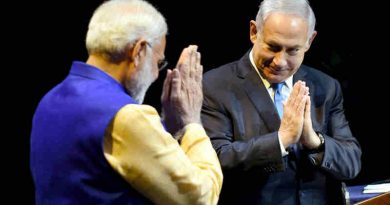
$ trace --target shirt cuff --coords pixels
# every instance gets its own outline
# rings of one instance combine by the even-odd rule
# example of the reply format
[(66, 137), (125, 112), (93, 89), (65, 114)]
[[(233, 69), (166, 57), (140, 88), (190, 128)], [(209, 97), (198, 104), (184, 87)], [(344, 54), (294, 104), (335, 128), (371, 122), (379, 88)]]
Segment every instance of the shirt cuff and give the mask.
[(280, 147), (281, 153), (282, 153), (282, 157), (287, 156), (289, 154), (284, 147), (282, 143), (279, 135), (278, 134), (278, 139)]

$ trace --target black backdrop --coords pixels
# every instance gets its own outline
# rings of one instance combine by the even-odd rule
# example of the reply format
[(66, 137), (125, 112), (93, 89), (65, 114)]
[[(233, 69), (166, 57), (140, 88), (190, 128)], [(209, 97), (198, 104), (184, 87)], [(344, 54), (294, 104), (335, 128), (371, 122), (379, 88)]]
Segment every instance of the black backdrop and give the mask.
[[(15, 52), (9, 52), (13, 58), (11, 62), (14, 66), (10, 67), (12, 76), (18, 76), (15, 80), (23, 89), (12, 90), (12, 99), (17, 99), (24, 106), (18, 106), (9, 121), (11, 125), (15, 126), (11, 143), (7, 144), (12, 150), (13, 155), (7, 155), (11, 160), (12, 173), (17, 175), (8, 187), (13, 194), (13, 200), (33, 205), (33, 184), (29, 169), (29, 137), (33, 112), (40, 98), (51, 88), (66, 76), (73, 60), (85, 61), (87, 57), (84, 41), (88, 22), (93, 11), (102, 1), (93, 1), (72, 1), (30, 2), (23, 6), (18, 5), (15, 15), (20, 15), (23, 19), (11, 22), (10, 30), (16, 33), (12, 36), (19, 43), (13, 48)], [(379, 57), (376, 53), (381, 53), (372, 47), (377, 43), (380, 32), (360, 22), (363, 17), (370, 23), (374, 16), (362, 16), (363, 11), (369, 8), (350, 1), (341, 6), (337, 0), (326, 1), (312, 0), (311, 4), (316, 14), (318, 35), (306, 56), (304, 63), (324, 71), (340, 81), (344, 92), (346, 114), (353, 132), (361, 144), (363, 151), (363, 169), (357, 178), (347, 183), (351, 185), (368, 183), (388, 178), (390, 171), (389, 166), (385, 164), (389, 155), (385, 141), (389, 132), (383, 119), (378, 115), (385, 113), (380, 108), (386, 104), (383, 98), (375, 97), (377, 92), (374, 86), (375, 82), (383, 82), (383, 76), (378, 70)], [(149, 1), (156, 6), (167, 19), (169, 30), (165, 55), (173, 67), (182, 49), (190, 44), (197, 44), (202, 54), (202, 62), (206, 71), (217, 66), (240, 58), (251, 46), (249, 39), (249, 21), (256, 16), (259, 0), (235, 1), (159, 1)], [(159, 79), (151, 87), (144, 102), (160, 109), (161, 84), (166, 72), (162, 72)]]

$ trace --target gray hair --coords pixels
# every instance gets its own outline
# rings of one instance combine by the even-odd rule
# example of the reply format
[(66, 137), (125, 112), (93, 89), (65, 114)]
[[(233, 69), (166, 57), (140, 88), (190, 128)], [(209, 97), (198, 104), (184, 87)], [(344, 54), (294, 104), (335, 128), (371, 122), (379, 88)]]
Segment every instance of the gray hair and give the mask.
[(259, 10), (256, 17), (256, 26), (258, 31), (262, 31), (262, 28), (266, 19), (270, 14), (275, 13), (282, 13), (296, 15), (300, 16), (307, 21), (308, 25), (308, 38), (312, 35), (315, 29), (316, 19), (314, 13), (307, 0), (263, 0), (259, 7)]
[(100, 54), (114, 62), (118, 62), (123, 60), (129, 47), (141, 38), (143, 38), (152, 45), (158, 41), (161, 37), (166, 35), (168, 30), (166, 22), (161, 13), (149, 3), (143, 0), (112, 0), (104, 3), (96, 9), (90, 21), (86, 38), (86, 46), (89, 54)]

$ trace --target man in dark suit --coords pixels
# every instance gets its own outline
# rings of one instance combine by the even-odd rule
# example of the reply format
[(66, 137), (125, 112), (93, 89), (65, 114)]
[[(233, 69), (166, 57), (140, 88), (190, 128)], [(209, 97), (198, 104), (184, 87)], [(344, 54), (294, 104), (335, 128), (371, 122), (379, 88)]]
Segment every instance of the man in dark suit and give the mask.
[[(328, 75), (302, 64), (305, 53), (309, 48), (316, 34), (314, 13), (306, 0), (264, 0), (261, 4), (255, 21), (250, 21), (250, 39), (254, 47), (239, 60), (212, 70), (206, 73), (203, 80), (204, 100), (202, 111), (202, 122), (218, 154), (224, 173), (224, 181), (219, 204), (284, 204), (288, 205), (301, 204), (317, 205), (322, 204), (342, 204), (341, 187), (342, 180), (352, 179), (359, 173), (361, 166), (361, 150), (357, 140), (353, 137), (344, 113), (342, 92), (339, 83)], [(284, 105), (280, 104), (281, 98)]]

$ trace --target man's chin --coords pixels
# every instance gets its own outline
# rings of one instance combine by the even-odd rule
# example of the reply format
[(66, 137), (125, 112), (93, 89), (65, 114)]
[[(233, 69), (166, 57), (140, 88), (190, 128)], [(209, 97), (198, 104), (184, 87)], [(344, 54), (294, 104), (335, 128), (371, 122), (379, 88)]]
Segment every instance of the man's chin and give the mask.
[(272, 75), (269, 75), (267, 79), (269, 83), (279, 83), (285, 81), (285, 79), (288, 77), (284, 76), (271, 74)]
[(265, 73), (264, 71), (262, 76), (269, 82), (272, 83), (278, 83), (283, 81), (288, 77), (286, 77), (284, 72), (280, 71), (280, 72), (272, 70), (273, 69), (267, 69), (266, 71), (265, 69)]

